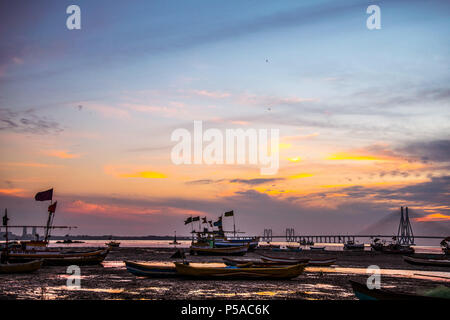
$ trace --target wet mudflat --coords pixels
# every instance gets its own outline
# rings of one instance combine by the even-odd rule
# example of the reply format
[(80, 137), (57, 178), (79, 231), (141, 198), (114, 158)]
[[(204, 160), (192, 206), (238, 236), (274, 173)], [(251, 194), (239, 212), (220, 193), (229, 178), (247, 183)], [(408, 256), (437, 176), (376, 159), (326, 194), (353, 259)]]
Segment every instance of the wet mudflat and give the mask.
[[(314, 253), (308, 252), (293, 253), (289, 256), (326, 257), (337, 256), (336, 266), (328, 268), (307, 268), (305, 272), (297, 278), (290, 280), (266, 280), (252, 281), (169, 279), (154, 279), (137, 277), (127, 272), (123, 260), (146, 261), (169, 263), (176, 260), (169, 257), (175, 250), (166, 248), (115, 248), (108, 256), (101, 266), (81, 266), (81, 289), (71, 289), (66, 286), (68, 277), (67, 267), (44, 267), (33, 274), (0, 275), (0, 299), (7, 299), (162, 299), (317, 299), (322, 300), (355, 299), (348, 280), (365, 282), (368, 276), (365, 271), (368, 266), (377, 265), (382, 269), (381, 281), (382, 287), (410, 293), (420, 293), (441, 285), (450, 286), (450, 272), (443, 268), (413, 266), (404, 262), (401, 256), (366, 252), (357, 253), (339, 252)], [(205, 263), (222, 263), (221, 257), (200, 257), (187, 255), (187, 261)], [(278, 254), (266, 250), (247, 254), (244, 259), (256, 259), (259, 252), (274, 255)]]

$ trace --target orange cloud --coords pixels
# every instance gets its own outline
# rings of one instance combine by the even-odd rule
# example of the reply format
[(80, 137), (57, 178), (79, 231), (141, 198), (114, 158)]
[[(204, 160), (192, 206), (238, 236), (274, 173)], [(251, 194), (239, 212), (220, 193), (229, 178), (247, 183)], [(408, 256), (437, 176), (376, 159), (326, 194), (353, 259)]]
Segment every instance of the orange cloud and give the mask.
[(296, 179), (309, 177), (313, 176), (313, 174), (305, 173), (299, 173), (301, 174), (297, 174), (289, 177), (289, 179)]
[(342, 160), (363, 161), (383, 161), (390, 160), (389, 158), (376, 156), (372, 155), (354, 154), (344, 152), (340, 152), (332, 155), (326, 158), (328, 160)]
[(17, 196), (21, 196), (24, 194), (22, 194), (24, 190), (22, 189), (15, 188), (13, 189), (0, 189), (0, 194), (9, 195)]
[(439, 221), (449, 221), (450, 219), (450, 215), (446, 215), (438, 213), (433, 213), (435, 214), (430, 214), (424, 217), (418, 218), (414, 218), (415, 221), (420, 222)]
[(55, 150), (47, 152), (47, 155), (54, 157), (60, 158), (63, 159), (67, 159), (78, 158), (81, 156), (77, 154), (71, 154), (64, 150)]
[(144, 172), (139, 172), (128, 174), (121, 174), (118, 176), (125, 178), (148, 178), (152, 179), (159, 178), (165, 178), (167, 177), (165, 174), (156, 172), (146, 171), (142, 171)]

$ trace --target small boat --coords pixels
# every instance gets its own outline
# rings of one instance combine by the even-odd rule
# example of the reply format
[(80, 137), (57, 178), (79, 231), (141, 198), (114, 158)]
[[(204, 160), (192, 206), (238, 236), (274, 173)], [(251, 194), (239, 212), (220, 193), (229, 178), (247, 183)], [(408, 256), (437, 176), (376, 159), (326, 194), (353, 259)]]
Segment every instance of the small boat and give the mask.
[(438, 259), (434, 258), (421, 257), (407, 256), (403, 256), (404, 261), (411, 264), (416, 265), (432, 266), (445, 267), (450, 267), (450, 259), (444, 259), (444, 255), (441, 260), (439, 257)]
[(256, 248), (261, 249), (271, 249), (278, 248), (279, 250), (280, 246), (281, 245), (277, 245), (270, 244), (266, 245), (260, 245)]
[(364, 244), (358, 244), (351, 240), (344, 244), (344, 250), (355, 251), (364, 251)]
[(444, 301), (448, 301), (448, 299), (441, 298), (428, 296), (424, 296), (411, 294), (394, 292), (389, 290), (383, 289), (370, 289), (365, 285), (361, 283), (355, 281), (349, 280), (355, 295), (359, 300), (430, 300), (437, 301), (441, 300)]
[(24, 273), (28, 273), (33, 272), (41, 268), (43, 261), (41, 260), (35, 260), (31, 261), (22, 263), (10, 263), (0, 264), (0, 274)]
[(415, 251), (413, 247), (396, 244), (390, 244), (388, 245), (383, 246), (381, 251), (384, 253), (393, 254), (413, 254)]
[(168, 244), (175, 245), (179, 244), (181, 243), (177, 242), (176, 232), (175, 232), (173, 241)]
[(287, 250), (291, 252), (301, 252), (302, 250), (302, 248), (297, 246), (286, 246)]
[(308, 266), (329, 266), (335, 263), (337, 259), (335, 258), (328, 258), (322, 259), (312, 258), (314, 259), (308, 258), (300, 258), (278, 257), (263, 255), (261, 255), (261, 259), (264, 261), (286, 265), (290, 265), (298, 263), (308, 263)]
[(120, 242), (112, 240), (106, 243), (106, 245), (110, 247), (118, 247), (120, 246)]
[[(271, 261), (255, 260), (234, 259), (228, 258), (222, 258), (225, 264), (229, 266), (237, 266), (248, 265), (254, 267), (278, 267), (283, 266), (294, 265), (291, 263), (287, 263)], [(302, 263), (308, 263), (309, 259), (301, 259), (295, 264)]]
[(84, 243), (84, 241), (75, 240), (67, 239), (62, 240), (64, 241), (59, 240), (61, 241), (56, 241), (56, 243), (61, 244), (61, 243), (64, 244), (82, 243)]
[(175, 266), (159, 265), (153, 265), (135, 262), (129, 261), (124, 261), (128, 272), (138, 276), (153, 277), (157, 278), (168, 277), (175, 277), (178, 275), (176, 271)]
[(258, 245), (259, 241), (259, 237), (215, 237), (214, 242), (214, 246), (218, 248), (231, 247), (235, 247), (244, 246), (248, 245), (248, 250), (251, 251), (255, 249)]
[(190, 248), (191, 254), (204, 255), (244, 255), (247, 253), (248, 249), (248, 245), (243, 246), (228, 247), (222, 248), (213, 248), (205, 246), (191, 246)]
[(43, 265), (70, 265), (74, 264), (79, 265), (91, 265), (100, 264), (106, 257), (110, 249), (106, 248), (83, 252), (72, 252), (50, 251), (28, 251), (12, 252), (7, 255), (9, 259), (14, 262), (26, 262), (32, 260), (43, 259)]
[(181, 263), (175, 263), (176, 270), (179, 275), (187, 277), (215, 279), (231, 279), (235, 280), (240, 279), (291, 279), (300, 275), (304, 270), (306, 264), (299, 264), (286, 267), (266, 268), (242, 267), (196, 267)]
[(310, 250), (313, 251), (325, 251), (325, 246), (320, 247), (316, 246), (310, 246)]

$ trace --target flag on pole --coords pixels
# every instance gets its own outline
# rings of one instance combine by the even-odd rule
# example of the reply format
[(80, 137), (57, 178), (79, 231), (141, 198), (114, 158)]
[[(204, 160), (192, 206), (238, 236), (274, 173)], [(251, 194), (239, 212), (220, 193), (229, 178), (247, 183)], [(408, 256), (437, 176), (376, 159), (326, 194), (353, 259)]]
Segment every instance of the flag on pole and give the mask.
[(186, 225), (192, 222), (192, 217), (188, 217), (190, 218), (187, 218), (184, 222), (185, 226)]
[(222, 224), (222, 218), (221, 215), (217, 221), (213, 223), (213, 225), (218, 227), (220, 226), (221, 228)]
[(55, 213), (57, 204), (57, 201), (54, 202), (56, 203), (51, 204), (48, 208), (48, 212), (53, 213)]
[(208, 222), (211, 228), (212, 226), (213, 228), (212, 220), (209, 220)]
[(39, 192), (35, 195), (35, 200), (38, 201), (46, 201), (50, 200), (51, 202), (53, 195), (53, 188), (45, 191)]
[(207, 220), (206, 217), (203, 217), (202, 219), (202, 223), (205, 224), (207, 224)]
[(224, 215), (226, 217), (234, 216), (234, 211), (233, 210), (231, 211), (225, 212)]
[(5, 214), (3, 218), (3, 226), (7, 226), (9, 218), (7, 216), (7, 209), (5, 209)]
[(193, 221), (199, 221), (200, 219), (200, 218), (198, 215), (197, 217), (193, 217), (192, 220)]

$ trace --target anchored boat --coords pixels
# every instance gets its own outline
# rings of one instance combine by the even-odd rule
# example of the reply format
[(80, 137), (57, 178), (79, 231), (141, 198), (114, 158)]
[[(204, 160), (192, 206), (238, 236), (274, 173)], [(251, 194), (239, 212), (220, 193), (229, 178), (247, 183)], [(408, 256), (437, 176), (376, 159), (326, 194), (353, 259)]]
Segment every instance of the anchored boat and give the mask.
[(450, 267), (450, 259), (446, 259), (445, 256), (439, 257), (421, 257), (407, 256), (403, 256), (404, 261), (410, 264), (416, 265), (431, 266), (446, 267)]
[(313, 258), (300, 258), (278, 257), (265, 255), (261, 255), (261, 259), (264, 261), (281, 264), (284, 265), (291, 265), (293, 264), (306, 262), (309, 266), (329, 266), (335, 263), (337, 259), (335, 258), (327, 258), (323, 259)]
[(248, 245), (244, 245), (246, 246), (239, 246), (220, 248), (215, 247), (199, 246), (191, 246), (190, 248), (191, 254), (204, 255), (236, 255), (241, 256), (246, 254), (248, 250)]

